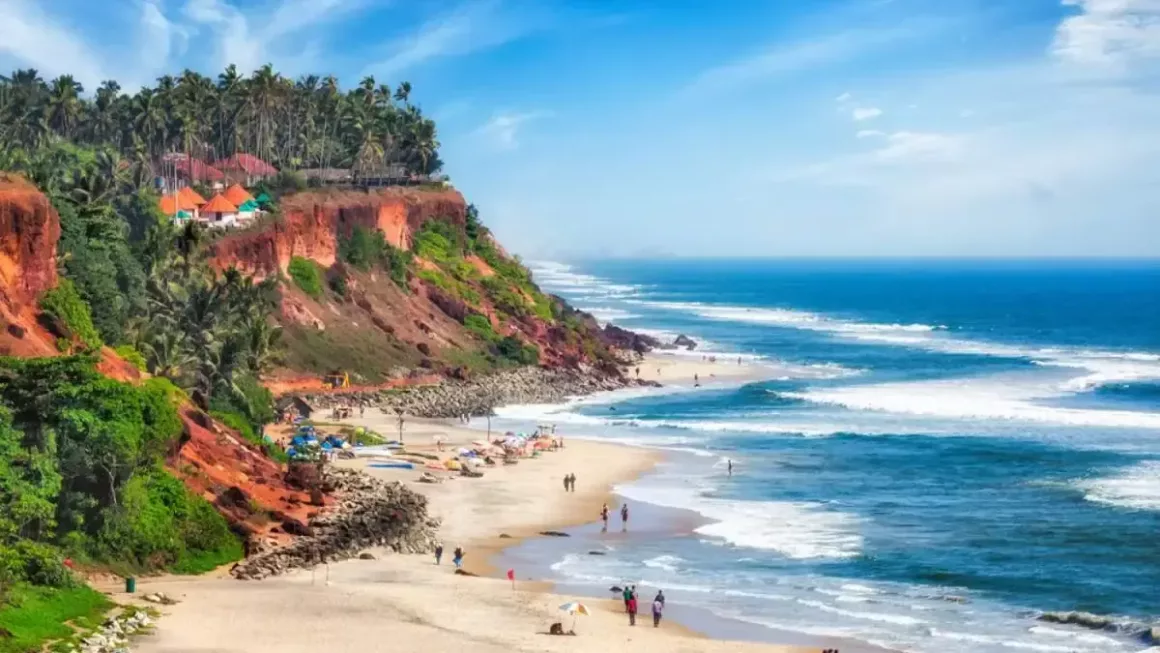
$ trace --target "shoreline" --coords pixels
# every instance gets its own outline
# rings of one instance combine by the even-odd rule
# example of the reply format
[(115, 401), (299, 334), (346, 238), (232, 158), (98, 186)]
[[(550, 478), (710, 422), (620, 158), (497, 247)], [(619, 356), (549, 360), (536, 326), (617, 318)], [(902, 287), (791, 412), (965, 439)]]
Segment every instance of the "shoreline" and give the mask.
[[(137, 642), (134, 649), (150, 653), (172, 653), (197, 649), (224, 651), (276, 648), (288, 652), (373, 645), (386, 632), (399, 633), (407, 642), (396, 650), (455, 651), (567, 650), (594, 653), (622, 649), (628, 643), (690, 652), (817, 653), (821, 646), (790, 646), (709, 638), (667, 617), (658, 629), (651, 628), (646, 604), (637, 628), (629, 627), (619, 601), (558, 593), (554, 583), (519, 573), (514, 588), (495, 565), (499, 554), (547, 531), (562, 531), (593, 523), (605, 501), (615, 511), (613, 487), (648, 474), (664, 457), (660, 451), (591, 440), (565, 433), (565, 448), (509, 465), (486, 468), (483, 478), (465, 478), (437, 472), (446, 479), (439, 483), (417, 483), (424, 469), (381, 469), (365, 458), (337, 463), (342, 467), (363, 469), (377, 478), (399, 481), (428, 498), (429, 515), (442, 519), (438, 534), (445, 547), (443, 566), (436, 566), (430, 555), (407, 555), (371, 550), (375, 560), (354, 559), (253, 582), (218, 577), (194, 580), (169, 578), (141, 579), (138, 593), (164, 592), (181, 602), (167, 607), (155, 633)], [(405, 431), (409, 451), (435, 452), (435, 435), (445, 440), (448, 452), (480, 438), (480, 431), (437, 420), (409, 420)], [(545, 637), (544, 632), (554, 620), (571, 627), (571, 618), (562, 617), (554, 607), (569, 600), (583, 601), (593, 613), (576, 622), (577, 637)], [(389, 433), (392, 416), (376, 415), (344, 421)], [(452, 574), (450, 552), (460, 544), (466, 548), (465, 570), (478, 578)], [(577, 491), (564, 493), (562, 478), (568, 472), (577, 474)], [(294, 615), (296, 606), (311, 606), (309, 622)], [(115, 600), (131, 600), (131, 596), (114, 593)]]

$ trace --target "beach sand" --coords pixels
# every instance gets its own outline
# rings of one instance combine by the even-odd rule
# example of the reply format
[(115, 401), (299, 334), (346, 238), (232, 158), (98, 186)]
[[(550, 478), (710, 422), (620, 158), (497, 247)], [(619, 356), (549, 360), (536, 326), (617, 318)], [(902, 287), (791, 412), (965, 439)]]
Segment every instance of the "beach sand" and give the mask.
[[(133, 647), (144, 653), (275, 651), (282, 653), (379, 649), (403, 652), (461, 652), (561, 651), (604, 653), (640, 648), (647, 651), (789, 653), (819, 649), (709, 640), (667, 621), (654, 630), (645, 604), (636, 627), (630, 627), (619, 602), (550, 594), (548, 584), (518, 578), (515, 591), (503, 577), (467, 577), (453, 574), (450, 551), (464, 545), (468, 571), (502, 576), (503, 571), (490, 569), (487, 560), (497, 551), (535, 533), (594, 521), (603, 502), (609, 501), (612, 484), (633, 479), (657, 463), (657, 454), (644, 449), (566, 439), (566, 448), (512, 465), (488, 468), (483, 479), (452, 478), (438, 484), (417, 484), (418, 471), (367, 468), (368, 472), (383, 478), (400, 480), (429, 497), (432, 514), (444, 519), (440, 531), (446, 550), (443, 566), (435, 566), (432, 556), (400, 555), (374, 550), (376, 560), (352, 560), (254, 583), (226, 578), (141, 579), (138, 593), (164, 592), (182, 602), (165, 608), (157, 630)], [(448, 448), (480, 438), (480, 432), (436, 422), (408, 421), (404, 434), (412, 449), (433, 450), (433, 435), (446, 437)], [(545, 635), (553, 621), (571, 629), (573, 618), (560, 613), (557, 606), (572, 600), (584, 602), (593, 612), (575, 621), (576, 638)], [(388, 415), (349, 421), (390, 433)], [(562, 481), (565, 473), (576, 473), (577, 492), (565, 494)], [(365, 459), (342, 463), (366, 468)]]
[(714, 361), (701, 358), (715, 356), (710, 353), (698, 355), (694, 352), (671, 353), (653, 352), (646, 355), (640, 364), (629, 370), (630, 376), (636, 376), (636, 370), (639, 369), (639, 379), (658, 382), (664, 385), (692, 385), (695, 377), (703, 385), (726, 381), (732, 382), (754, 380), (776, 377), (779, 373), (776, 366), (748, 359), (742, 359), (740, 363), (736, 357), (719, 357)]

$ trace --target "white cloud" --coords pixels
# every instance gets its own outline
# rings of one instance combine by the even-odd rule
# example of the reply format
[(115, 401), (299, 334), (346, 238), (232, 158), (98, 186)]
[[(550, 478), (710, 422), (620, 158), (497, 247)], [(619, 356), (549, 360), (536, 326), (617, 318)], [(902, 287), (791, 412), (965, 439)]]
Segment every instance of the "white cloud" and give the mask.
[(880, 137), (887, 135), (884, 132), (876, 130), (861, 130), (856, 133), (856, 138), (861, 139)]
[(684, 90), (688, 93), (727, 89), (775, 78), (788, 76), (836, 63), (916, 36), (916, 30), (908, 27), (874, 29), (854, 29), (816, 39), (772, 47), (728, 63), (704, 71)]
[(882, 110), (876, 107), (857, 107), (852, 110), (851, 114), (853, 119), (858, 122), (875, 119), (883, 114)]
[(834, 100), (839, 103), (843, 103), (847, 102), (852, 99), (852, 94), (848, 92), (844, 92)]
[(522, 37), (545, 26), (545, 17), (534, 13), (518, 14), (503, 10), (501, 2), (490, 0), (471, 0), (427, 22), (414, 33), (395, 42), (389, 46), (390, 55), (365, 67), (363, 73), (385, 76), (392, 76), (435, 59), (453, 56), (460, 56), (502, 45)]
[(43, 13), (35, 1), (17, 0), (0, 0), (0, 55), (6, 55), (14, 60), (18, 66), (35, 68), (46, 78), (70, 73), (88, 89), (94, 89), (107, 75), (98, 62), (98, 57), (86, 45), (80, 35), (65, 25)]
[(1136, 64), (1146, 60), (1160, 58), (1160, 0), (1061, 0), (1065, 6), (1077, 7), (1080, 13), (1066, 19), (1058, 26), (1052, 46), (1053, 54), (1064, 61), (1089, 67), (1120, 72), (1126, 71)]
[(890, 163), (918, 161), (951, 160), (961, 154), (966, 143), (966, 138), (960, 135), (926, 132), (899, 131), (889, 135), (885, 146), (873, 153), (874, 159), (880, 162)]
[(508, 112), (497, 114), (479, 129), (479, 133), (489, 140), (497, 149), (510, 150), (515, 149), (520, 145), (517, 139), (519, 130), (526, 122), (550, 116), (550, 113), (539, 111), (518, 113)]

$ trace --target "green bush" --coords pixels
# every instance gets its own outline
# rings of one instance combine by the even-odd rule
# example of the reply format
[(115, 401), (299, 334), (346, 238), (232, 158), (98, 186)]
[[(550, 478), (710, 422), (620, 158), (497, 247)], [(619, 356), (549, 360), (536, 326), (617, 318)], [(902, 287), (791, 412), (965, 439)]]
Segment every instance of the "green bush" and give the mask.
[(340, 239), (338, 245), (339, 255), (342, 260), (363, 271), (368, 271), (382, 261), (389, 246), (382, 232), (377, 230), (370, 230), (356, 225), (352, 230), (349, 237)]
[(193, 495), (179, 480), (159, 469), (135, 475), (123, 488), (121, 503), (110, 511), (96, 539), (95, 549), (103, 559), (120, 561), (132, 569), (167, 568), (186, 573), (209, 570), (202, 568), (209, 561), (220, 560), (224, 563), (241, 557), (241, 546), (223, 517), (201, 497)]
[(416, 255), (440, 265), (449, 263), (462, 254), (463, 246), (461, 237), (450, 222), (442, 220), (428, 220), (412, 238), (413, 250)]
[(522, 295), (503, 279), (498, 277), (483, 278), (483, 286), (497, 308), (508, 315), (523, 316), (528, 313), (528, 304), (526, 298)]
[(45, 292), (40, 301), (41, 310), (65, 328), (70, 336), (75, 337), (89, 349), (98, 349), (102, 343), (100, 335), (94, 326), (89, 306), (80, 296), (70, 279), (60, 278), (57, 287)]
[(446, 275), (441, 272), (436, 270), (425, 269), (420, 271), (416, 274), (420, 279), (428, 282), (441, 289), (450, 291), (453, 289), (451, 281)]
[(289, 274), (297, 286), (310, 297), (317, 299), (321, 298), (323, 291), (322, 274), (317, 264), (311, 260), (296, 256), (291, 259), (288, 269)]
[(131, 345), (121, 345), (113, 349), (121, 358), (135, 366), (139, 370), (143, 372), (147, 370), (147, 362), (144, 356)]
[(64, 564), (59, 551), (49, 545), (28, 540), (18, 540), (7, 546), (0, 546), (0, 583), (26, 582), (41, 586), (63, 588), (74, 586), (76, 581), (71, 572)]
[(486, 342), (494, 341), (498, 336), (493, 329), (490, 320), (485, 316), (478, 314), (470, 314), (464, 318), (464, 325), (467, 330)]
[(514, 336), (506, 336), (498, 341), (495, 346), (495, 350), (497, 355), (511, 362), (523, 365), (532, 365), (538, 363), (539, 355), (539, 349), (534, 345), (529, 344), (525, 345), (520, 339)]
[(407, 289), (408, 271), (412, 265), (413, 255), (407, 251), (388, 246), (386, 253), (386, 259), (383, 264), (393, 282), (402, 289)]

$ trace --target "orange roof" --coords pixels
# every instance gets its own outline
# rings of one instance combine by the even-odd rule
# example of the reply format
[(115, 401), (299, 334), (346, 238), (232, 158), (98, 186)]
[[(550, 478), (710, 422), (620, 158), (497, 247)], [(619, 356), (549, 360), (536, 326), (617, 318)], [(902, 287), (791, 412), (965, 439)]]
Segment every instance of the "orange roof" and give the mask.
[(217, 194), (201, 207), (202, 213), (237, 213), (239, 209), (221, 194)]
[(249, 193), (239, 184), (235, 183), (225, 190), (224, 197), (233, 204), (239, 207), (246, 202), (254, 200), (254, 197)]
[(161, 197), (159, 204), (161, 211), (166, 215), (174, 215), (179, 211), (194, 211), (199, 207), (191, 201), (179, 194), (168, 194)]
[(207, 202), (203, 197), (190, 187), (186, 186), (181, 188), (178, 192), (179, 197), (192, 203), (198, 206), (205, 204)]

